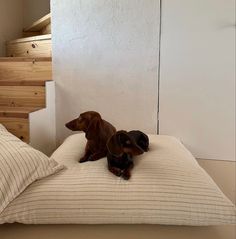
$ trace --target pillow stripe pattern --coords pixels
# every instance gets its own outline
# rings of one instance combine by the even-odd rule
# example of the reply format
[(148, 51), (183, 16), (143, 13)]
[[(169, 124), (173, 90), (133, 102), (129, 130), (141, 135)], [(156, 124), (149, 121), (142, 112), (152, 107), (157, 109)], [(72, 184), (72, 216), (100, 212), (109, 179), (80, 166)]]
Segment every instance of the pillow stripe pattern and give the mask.
[(24, 190), (30, 184), (38, 179), (45, 177), (54, 173), (58, 171), (64, 167), (60, 165), (54, 160), (49, 158), (42, 153), (34, 149), (11, 134), (0, 124), (0, 213), (4, 210), (6, 206)]
[(150, 135), (150, 151), (136, 158), (131, 180), (126, 181), (113, 175), (107, 169), (107, 162), (105, 158), (97, 161), (80, 164), (78, 162), (84, 151), (85, 142), (83, 134), (77, 134), (69, 137), (54, 153), (52, 157), (62, 164), (66, 165), (68, 169), (49, 177), (38, 181), (31, 185), (17, 198), (8, 206), (0, 216), (0, 223), (15, 222), (30, 224), (136, 224), (142, 223), (151, 224), (184, 225), (202, 226), (211, 225), (236, 224), (236, 214), (235, 207), (200, 166), (188, 150), (175, 137)]

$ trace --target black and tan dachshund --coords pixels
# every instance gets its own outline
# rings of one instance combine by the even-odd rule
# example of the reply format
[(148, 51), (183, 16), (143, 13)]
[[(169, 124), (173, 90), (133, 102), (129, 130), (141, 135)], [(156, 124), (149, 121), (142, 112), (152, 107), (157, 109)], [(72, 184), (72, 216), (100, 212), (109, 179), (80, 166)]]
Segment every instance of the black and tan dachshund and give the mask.
[(127, 132), (122, 130), (117, 132), (108, 140), (107, 145), (108, 152), (107, 154), (108, 168), (110, 172), (111, 172), (117, 176), (122, 177), (127, 180), (131, 177), (131, 170), (134, 165), (133, 160), (133, 156), (141, 154), (148, 151), (149, 144), (149, 140), (147, 135), (140, 131), (133, 131)]

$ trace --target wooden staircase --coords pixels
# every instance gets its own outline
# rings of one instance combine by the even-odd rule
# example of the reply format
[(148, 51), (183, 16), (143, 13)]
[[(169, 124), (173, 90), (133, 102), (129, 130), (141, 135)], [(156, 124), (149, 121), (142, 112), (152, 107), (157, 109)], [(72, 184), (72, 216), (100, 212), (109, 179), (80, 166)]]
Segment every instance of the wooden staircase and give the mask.
[(52, 80), (51, 42), (50, 27), (50, 14), (49, 14), (36, 22), (31, 26), (23, 31), (23, 36), (29, 36), (24, 38), (18, 39), (7, 43), (7, 57), (0, 57), (0, 123), (4, 125), (9, 131), (24, 141), (28, 143), (31, 141), (30, 136), (30, 113), (46, 108), (46, 82)]
[(31, 26), (24, 29), (22, 34), (23, 38), (18, 39), (7, 42), (6, 48), (8, 52), (6, 52), (8, 57), (51, 57), (51, 16), (52, 15), (48, 14), (32, 24)]
[(45, 86), (45, 82), (52, 79), (51, 72), (51, 57), (47, 58), (0, 58), (0, 123), (6, 126), (8, 130), (24, 141), (29, 143), (29, 115), (30, 113), (46, 107)]

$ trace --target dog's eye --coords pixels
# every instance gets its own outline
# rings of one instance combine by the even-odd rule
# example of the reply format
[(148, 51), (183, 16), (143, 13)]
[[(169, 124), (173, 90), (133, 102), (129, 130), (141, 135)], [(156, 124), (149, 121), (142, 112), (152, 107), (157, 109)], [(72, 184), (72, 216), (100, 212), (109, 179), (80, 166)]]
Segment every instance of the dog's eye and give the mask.
[(130, 139), (129, 141), (128, 139), (125, 143), (127, 144), (125, 145), (130, 145), (131, 143)]

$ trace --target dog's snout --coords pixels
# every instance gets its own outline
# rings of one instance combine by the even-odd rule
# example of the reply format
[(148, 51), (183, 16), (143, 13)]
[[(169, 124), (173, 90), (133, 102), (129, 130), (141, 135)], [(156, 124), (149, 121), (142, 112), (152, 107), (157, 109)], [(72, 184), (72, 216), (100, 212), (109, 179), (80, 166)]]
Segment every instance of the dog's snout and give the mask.
[(72, 130), (75, 130), (75, 123), (72, 121), (69, 122), (64, 125), (69, 129)]

